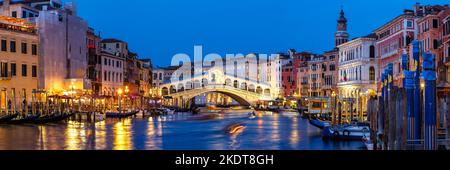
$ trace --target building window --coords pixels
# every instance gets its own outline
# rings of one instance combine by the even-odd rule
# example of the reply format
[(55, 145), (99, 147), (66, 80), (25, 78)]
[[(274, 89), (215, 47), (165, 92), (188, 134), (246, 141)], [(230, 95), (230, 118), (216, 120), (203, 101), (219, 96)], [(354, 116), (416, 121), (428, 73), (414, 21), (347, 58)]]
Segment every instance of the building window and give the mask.
[(108, 59), (104, 58), (104, 63), (105, 67), (107, 64), (107, 60)]
[(433, 42), (433, 49), (438, 49), (439, 47), (439, 43), (437, 39), (434, 39)]
[(22, 18), (27, 18), (27, 12), (26, 11), (22, 11)]
[(22, 54), (27, 54), (27, 43), (21, 43), (21, 50)]
[(32, 77), (35, 77), (33, 78), (37, 77), (37, 67), (38, 66), (34, 65), (32, 67)]
[(408, 28), (412, 28), (413, 26), (413, 25), (412, 21), (407, 21), (407, 26)]
[(1, 51), (7, 51), (7, 40), (1, 40)]
[(13, 18), (17, 18), (17, 11), (12, 11), (12, 16)]
[(439, 24), (437, 19), (433, 19), (432, 23), (433, 21), (432, 25), (433, 23), (433, 28), (438, 28)]
[(107, 81), (107, 72), (105, 70), (104, 75), (104, 81)]
[(22, 64), (22, 76), (25, 77), (27, 76), (27, 65), (26, 64)]
[(16, 42), (15, 41), (11, 41), (10, 44), (10, 52), (16, 52)]
[(8, 77), (8, 71), (7, 67), (9, 65), (5, 62), (0, 62), (0, 77)]
[(336, 69), (334, 64), (332, 64), (331, 66), (330, 64), (330, 69), (328, 70), (332, 71), (335, 71)]
[(375, 69), (372, 65), (369, 70), (369, 80), (371, 81), (375, 81)]
[(116, 48), (120, 48), (120, 44), (118, 43), (116, 43)]
[(32, 55), (37, 55), (37, 45), (36, 44), (32, 44)]
[(375, 48), (372, 44), (370, 47), (370, 58), (375, 58)]
[(16, 76), (17, 75), (16, 70), (16, 64), (15, 63), (11, 63), (11, 76)]

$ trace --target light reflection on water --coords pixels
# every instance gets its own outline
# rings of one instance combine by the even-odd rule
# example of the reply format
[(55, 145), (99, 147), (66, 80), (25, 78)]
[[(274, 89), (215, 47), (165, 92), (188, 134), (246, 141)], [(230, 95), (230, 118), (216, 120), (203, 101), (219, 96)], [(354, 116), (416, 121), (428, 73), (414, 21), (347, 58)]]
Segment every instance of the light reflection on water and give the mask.
[[(364, 145), (360, 142), (324, 142), (321, 138), (321, 131), (315, 127), (311, 126), (308, 121), (298, 117), (289, 117), (269, 112), (267, 113), (259, 113), (255, 119), (249, 119), (247, 114), (230, 113), (219, 117), (213, 120), (196, 121), (190, 119), (191, 115), (187, 113), (181, 113), (176, 115), (118, 120), (108, 120), (94, 124), (71, 121), (64, 123), (41, 126), (29, 125), (0, 125), (0, 150), (127, 150), (137, 149), (142, 150), (227, 150), (253, 149), (258, 150), (274, 150), (278, 149), (287, 150), (349, 150), (360, 149)], [(236, 123), (244, 124), (245, 128), (241, 133), (231, 135), (226, 131), (226, 127)]]

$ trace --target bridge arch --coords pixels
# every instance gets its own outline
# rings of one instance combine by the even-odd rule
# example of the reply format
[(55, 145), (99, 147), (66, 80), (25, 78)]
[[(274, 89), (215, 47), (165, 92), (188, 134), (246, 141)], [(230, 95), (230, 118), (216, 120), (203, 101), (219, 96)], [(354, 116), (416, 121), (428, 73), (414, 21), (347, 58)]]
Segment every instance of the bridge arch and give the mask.
[(187, 81), (189, 82), (186, 82), (185, 89), (188, 90), (192, 89), (193, 87), (193, 83), (191, 81)]
[(228, 86), (232, 86), (233, 84), (232, 85), (232, 80), (228, 78), (228, 79), (225, 80), (225, 85)]
[(231, 98), (240, 104), (240, 105), (245, 106), (251, 106), (252, 104), (253, 103), (244, 98), (238, 95), (225, 90), (221, 90), (215, 89), (214, 90), (210, 90), (202, 91), (188, 96), (187, 95), (185, 99), (188, 101), (190, 101), (194, 100), (194, 98), (202, 95), (203, 94), (211, 93), (214, 92), (223, 94)]
[(256, 88), (254, 84), (250, 84), (248, 87), (248, 91), (253, 92), (257, 91), (256, 90)]
[(169, 89), (167, 87), (163, 87), (161, 91), (162, 95), (162, 96), (166, 96), (169, 95)]
[(209, 83), (207, 78), (203, 78), (202, 81), (202, 87), (208, 86)]
[(184, 85), (181, 83), (179, 85), (178, 83), (177, 91), (180, 92), (184, 91), (185, 89)]
[(200, 88), (201, 87), (201, 83), (200, 80), (195, 80), (193, 85), (194, 89)]
[(170, 94), (177, 93), (176, 87), (173, 85), (171, 85), (170, 88), (169, 92), (170, 90)]
[(239, 81), (238, 80), (234, 80), (233, 85), (234, 88), (239, 88)]

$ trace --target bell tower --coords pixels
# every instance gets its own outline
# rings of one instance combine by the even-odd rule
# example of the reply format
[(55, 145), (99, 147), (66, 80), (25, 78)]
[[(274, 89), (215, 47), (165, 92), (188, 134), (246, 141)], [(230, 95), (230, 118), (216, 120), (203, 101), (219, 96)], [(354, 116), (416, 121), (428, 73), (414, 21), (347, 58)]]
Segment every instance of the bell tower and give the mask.
[(345, 14), (343, 9), (341, 9), (340, 15), (337, 21), (337, 31), (335, 35), (335, 43), (336, 47), (344, 43), (348, 42), (349, 36), (348, 32), (347, 31), (347, 19), (345, 18)]

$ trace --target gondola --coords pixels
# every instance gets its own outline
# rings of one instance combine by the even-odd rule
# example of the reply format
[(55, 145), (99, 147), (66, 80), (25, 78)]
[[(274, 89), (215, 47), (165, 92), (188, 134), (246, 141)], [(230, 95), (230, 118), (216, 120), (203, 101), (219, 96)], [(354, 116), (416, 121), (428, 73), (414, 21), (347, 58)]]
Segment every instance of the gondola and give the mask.
[(49, 115), (40, 117), (32, 121), (31, 123), (36, 124), (41, 124), (54, 123), (62, 121), (67, 119), (73, 115), (74, 114), (56, 114), (52, 115)]
[(106, 115), (107, 118), (125, 118), (136, 115), (139, 111), (133, 111), (131, 112), (123, 113), (111, 112), (107, 112)]
[(25, 117), (17, 117), (7, 122), (9, 124), (17, 124), (30, 123), (35, 120), (39, 118), (41, 116), (39, 115), (29, 115)]
[(15, 118), (20, 114), (15, 113), (17, 114), (15, 114), (5, 115), (0, 117), (0, 123), (6, 123)]

